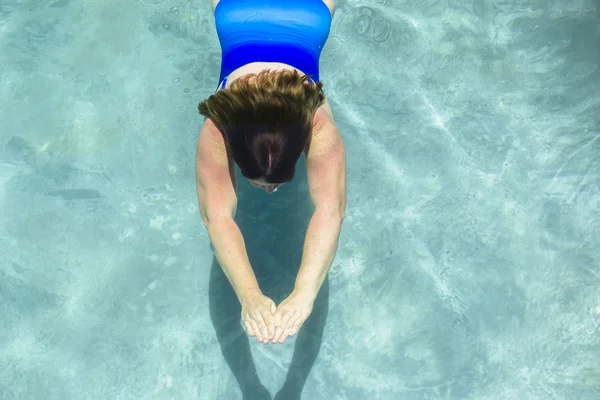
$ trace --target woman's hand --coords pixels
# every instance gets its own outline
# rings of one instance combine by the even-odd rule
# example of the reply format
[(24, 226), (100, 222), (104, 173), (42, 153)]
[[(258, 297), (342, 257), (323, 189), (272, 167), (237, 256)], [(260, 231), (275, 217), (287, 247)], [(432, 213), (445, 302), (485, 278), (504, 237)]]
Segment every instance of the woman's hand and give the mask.
[(244, 294), (241, 303), (242, 310), (241, 317), (247, 333), (251, 336), (255, 336), (259, 342), (266, 344), (273, 338), (275, 333), (274, 318), (274, 314), (276, 310), (276, 305), (271, 299), (263, 295), (259, 289), (255, 289)]
[(272, 340), (275, 343), (284, 343), (288, 336), (292, 336), (296, 334), (302, 325), (311, 314), (314, 301), (314, 297), (308, 293), (298, 290), (294, 290), (277, 308), (274, 318), (275, 322), (275, 334)]

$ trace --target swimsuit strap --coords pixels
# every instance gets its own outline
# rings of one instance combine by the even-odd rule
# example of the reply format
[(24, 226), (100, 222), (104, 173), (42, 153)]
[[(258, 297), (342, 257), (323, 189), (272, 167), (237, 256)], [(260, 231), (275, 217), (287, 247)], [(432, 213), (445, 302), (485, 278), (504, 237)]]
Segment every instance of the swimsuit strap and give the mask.
[(219, 91), (220, 90), (225, 88), (227, 80), (228, 77), (226, 75), (223, 80), (220, 83), (217, 88), (215, 92)]

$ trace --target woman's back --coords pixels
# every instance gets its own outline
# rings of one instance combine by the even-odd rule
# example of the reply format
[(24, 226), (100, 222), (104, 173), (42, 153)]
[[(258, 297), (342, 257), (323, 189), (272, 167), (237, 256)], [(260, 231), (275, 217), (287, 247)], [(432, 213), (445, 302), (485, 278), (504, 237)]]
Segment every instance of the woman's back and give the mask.
[[(304, 1), (290, 0), (223, 0), (213, 2), (216, 26), (222, 50), (222, 60), (219, 81), (219, 88), (226, 87), (226, 81), (230, 75), (240, 76), (238, 69), (245, 67), (244, 73), (255, 73), (266, 68), (292, 68), (310, 76), (315, 81), (319, 81), (319, 60), (320, 54), (329, 34), (334, 4), (328, 5), (321, 0), (308, 0)], [(253, 64), (259, 64), (249, 68)]]

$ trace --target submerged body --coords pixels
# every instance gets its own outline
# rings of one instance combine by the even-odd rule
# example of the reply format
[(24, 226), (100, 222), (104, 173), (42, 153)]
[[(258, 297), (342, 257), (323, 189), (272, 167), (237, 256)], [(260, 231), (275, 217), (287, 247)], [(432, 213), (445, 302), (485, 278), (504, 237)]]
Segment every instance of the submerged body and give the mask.
[[(233, 219), (237, 204), (235, 166), (223, 134), (209, 117), (205, 120), (197, 145), (196, 168), (198, 198), (201, 214), (214, 248), (216, 257), (242, 305), (242, 317), (247, 333), (264, 343), (273, 342), (283, 343), (288, 336), (294, 335), (311, 313), (314, 300), (326, 276), (335, 255), (345, 208), (346, 185), (345, 180), (345, 153), (342, 139), (335, 125), (330, 106), (326, 100), (315, 111), (312, 120), (312, 131), (305, 152), (309, 190), (315, 209), (307, 231), (302, 260), (293, 292), (278, 307), (261, 292), (251, 267), (240, 230)], [(321, 50), (327, 38), (335, 5), (333, 0), (304, 0), (213, 0), (213, 7), (223, 54), (218, 90), (227, 90), (237, 79), (266, 70), (279, 71), (294, 70), (311, 76), (314, 81), (319, 79), (318, 61)], [(249, 179), (252, 184), (270, 193), (274, 192), (280, 184), (257, 178)]]

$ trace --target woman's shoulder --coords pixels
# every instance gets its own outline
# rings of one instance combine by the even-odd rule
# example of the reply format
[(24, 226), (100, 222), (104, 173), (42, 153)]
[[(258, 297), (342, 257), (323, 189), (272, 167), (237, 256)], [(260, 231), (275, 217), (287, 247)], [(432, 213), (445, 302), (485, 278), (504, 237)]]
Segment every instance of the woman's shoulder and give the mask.
[(318, 160), (316, 164), (323, 165), (327, 165), (338, 162), (340, 158), (335, 155), (343, 155), (344, 151), (343, 139), (335, 123), (329, 102), (325, 102), (315, 113), (313, 121), (313, 129), (309, 145), (308, 144), (306, 154), (307, 160)]
[(214, 158), (223, 158), (223, 156), (227, 157), (226, 144), (222, 134), (210, 118), (206, 118), (203, 124), (198, 140), (198, 145), (199, 154), (203, 154), (207, 157)]
[(313, 118), (313, 126), (309, 145), (307, 147), (313, 154), (320, 153), (325, 149), (330, 147), (333, 143), (337, 143), (341, 141), (341, 136), (336, 126), (336, 125), (331, 108), (327, 101), (317, 109)]
[(206, 118), (202, 126), (201, 135), (203, 135), (211, 140), (220, 141), (224, 140), (221, 133), (215, 124), (210, 118)]
[(316, 135), (323, 130), (324, 127), (332, 125), (336, 125), (333, 117), (333, 113), (329, 103), (326, 98), (324, 102), (315, 112), (313, 119), (313, 134)]

